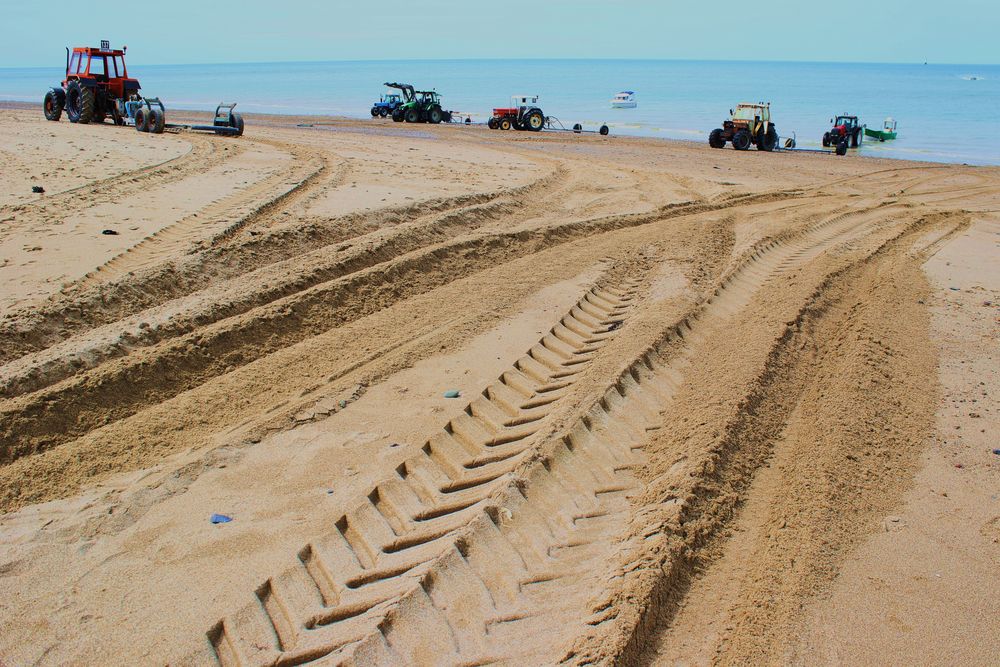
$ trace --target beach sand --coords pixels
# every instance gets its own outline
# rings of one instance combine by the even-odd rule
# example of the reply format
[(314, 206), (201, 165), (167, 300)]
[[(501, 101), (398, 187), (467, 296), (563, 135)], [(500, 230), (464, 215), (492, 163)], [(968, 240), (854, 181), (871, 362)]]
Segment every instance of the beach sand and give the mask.
[(1000, 433), (1000, 169), (825, 155), (720, 151), (699, 143), (334, 119), (250, 116), (242, 139), (184, 132), (153, 136), (107, 125), (48, 124), (35, 106), (7, 104), (0, 114), (0, 540), (0, 664), (672, 664), (991, 664), (999, 653)]

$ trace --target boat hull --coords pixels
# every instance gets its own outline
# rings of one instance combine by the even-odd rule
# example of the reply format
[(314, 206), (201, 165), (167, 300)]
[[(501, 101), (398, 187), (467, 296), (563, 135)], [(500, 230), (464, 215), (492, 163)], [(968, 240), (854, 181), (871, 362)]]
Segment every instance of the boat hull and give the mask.
[(876, 139), (880, 141), (893, 140), (897, 138), (897, 133), (887, 131), (865, 128), (865, 136)]
[(612, 102), (611, 104), (612, 108), (622, 108), (620, 109), (637, 108), (637, 102)]

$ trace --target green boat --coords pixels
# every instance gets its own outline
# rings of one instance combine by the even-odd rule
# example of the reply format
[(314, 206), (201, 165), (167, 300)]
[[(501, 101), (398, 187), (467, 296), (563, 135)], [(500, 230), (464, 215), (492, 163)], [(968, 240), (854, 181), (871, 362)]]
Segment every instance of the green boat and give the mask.
[(882, 129), (881, 130), (865, 127), (865, 136), (873, 138), (883, 142), (887, 140), (893, 140), (897, 138), (896, 121), (890, 117), (884, 120)]

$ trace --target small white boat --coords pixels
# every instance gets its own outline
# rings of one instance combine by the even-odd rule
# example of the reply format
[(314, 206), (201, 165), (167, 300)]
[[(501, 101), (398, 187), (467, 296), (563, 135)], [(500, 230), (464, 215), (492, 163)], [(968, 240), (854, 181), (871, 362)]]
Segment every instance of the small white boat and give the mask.
[(635, 93), (632, 91), (622, 91), (615, 95), (611, 100), (611, 107), (624, 109), (629, 108), (637, 108), (637, 102), (635, 98)]

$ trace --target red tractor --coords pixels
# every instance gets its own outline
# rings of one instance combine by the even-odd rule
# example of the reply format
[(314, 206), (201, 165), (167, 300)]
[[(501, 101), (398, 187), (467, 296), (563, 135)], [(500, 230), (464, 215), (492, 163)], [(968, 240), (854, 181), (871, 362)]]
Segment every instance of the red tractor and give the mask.
[(823, 135), (821, 144), (825, 147), (835, 146), (840, 154), (845, 154), (847, 147), (857, 148), (863, 143), (864, 129), (857, 116), (841, 115), (831, 120), (833, 127)]
[(165, 122), (165, 109), (160, 99), (141, 96), (139, 80), (128, 76), (124, 58), (127, 47), (112, 50), (107, 40), (102, 40), (100, 47), (85, 47), (67, 48), (65, 77), (60, 86), (51, 89), (44, 95), (43, 106), (45, 118), (51, 121), (59, 121), (64, 110), (72, 123), (87, 124), (93, 122), (102, 123), (110, 116), (116, 125), (132, 125), (140, 132), (162, 133), (166, 127), (181, 127), (237, 136), (242, 135), (244, 123), (242, 117), (232, 111), (235, 104), (218, 106), (213, 126), (168, 126)]
[(492, 115), (487, 124), (490, 129), (498, 129), (507, 130), (511, 129), (533, 131), (540, 131), (545, 127), (546, 118), (541, 109), (537, 106), (539, 96), (512, 96), (513, 106), (505, 108), (494, 108)]

